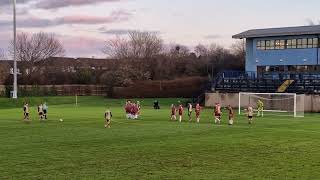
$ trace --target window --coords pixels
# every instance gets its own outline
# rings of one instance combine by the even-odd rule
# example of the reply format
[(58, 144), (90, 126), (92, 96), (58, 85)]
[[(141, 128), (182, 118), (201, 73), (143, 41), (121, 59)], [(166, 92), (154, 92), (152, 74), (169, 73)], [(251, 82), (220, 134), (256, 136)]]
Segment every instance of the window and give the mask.
[(292, 49), (300, 48), (298, 49), (311, 48), (319, 48), (320, 44), (319, 43), (319, 38), (302, 38), (300, 39), (296, 39), (278, 40), (269, 40), (257, 41), (257, 49), (262, 50), (272, 50), (277, 49), (275, 50)]
[(306, 39), (302, 39), (302, 48), (307, 48), (308, 46), (308, 39), (304, 38)]
[(258, 66), (257, 69), (258, 73), (262, 73), (265, 72), (265, 66)]
[(271, 50), (275, 49), (275, 41), (273, 40), (270, 40), (266, 41), (266, 48), (267, 50)]
[(266, 66), (265, 69), (266, 72), (270, 72), (270, 66)]
[(280, 49), (285, 49), (285, 40), (280, 40)]
[(264, 40), (259, 42), (261, 42), (261, 50), (265, 50), (266, 45)]
[(256, 47), (258, 47), (256, 48), (260, 50), (261, 46), (261, 41), (257, 41)]
[(270, 40), (270, 47), (271, 51), (273, 49), (275, 49), (275, 41), (274, 40)]
[(274, 72), (275, 71), (275, 67), (274, 66), (270, 66), (269, 72)]
[(313, 48), (313, 39), (312, 38), (308, 38), (308, 43), (307, 47), (309, 48)]
[(309, 66), (308, 65), (307, 71), (310, 72), (315, 72), (317, 70), (316, 66), (311, 66), (313, 65)]
[(292, 65), (289, 65), (288, 68), (289, 71), (294, 72), (296, 71), (297, 67)]
[(269, 50), (270, 48), (270, 41), (268, 39), (266, 42), (266, 50)]
[(275, 49), (280, 49), (280, 40), (276, 40), (275, 43)]
[(287, 49), (291, 49), (292, 47), (292, 40), (287, 40), (287, 41), (286, 45)]
[(257, 41), (257, 49), (260, 50), (265, 50), (265, 41)]
[(313, 38), (313, 48), (318, 48), (319, 47), (319, 43), (318, 38)]
[(285, 49), (285, 40), (276, 40), (275, 43), (275, 49)]
[(279, 66), (279, 70), (280, 72), (284, 72), (285, 70), (285, 66)]
[(292, 48), (297, 48), (297, 40), (296, 39), (292, 39)]
[(297, 39), (297, 48), (302, 48), (302, 39)]

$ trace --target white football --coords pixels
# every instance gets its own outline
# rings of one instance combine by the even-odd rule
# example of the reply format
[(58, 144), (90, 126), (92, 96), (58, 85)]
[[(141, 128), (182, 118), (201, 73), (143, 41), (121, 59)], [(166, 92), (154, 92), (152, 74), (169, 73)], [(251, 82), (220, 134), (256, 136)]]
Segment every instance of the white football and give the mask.
[(60, 119), (60, 122), (63, 122), (63, 119)]

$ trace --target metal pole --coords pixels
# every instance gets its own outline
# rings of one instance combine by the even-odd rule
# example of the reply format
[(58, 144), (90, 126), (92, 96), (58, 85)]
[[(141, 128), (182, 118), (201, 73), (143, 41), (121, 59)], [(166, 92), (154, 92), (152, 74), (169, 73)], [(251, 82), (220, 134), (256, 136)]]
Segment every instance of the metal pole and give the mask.
[(13, 75), (14, 79), (12, 80), (14, 81), (13, 84), (13, 92), (12, 97), (13, 99), (17, 99), (18, 98), (17, 93), (17, 68), (16, 51), (16, 0), (13, 0), (13, 27), (14, 39), (13, 37), (14, 54), (13, 61), (14, 59)]

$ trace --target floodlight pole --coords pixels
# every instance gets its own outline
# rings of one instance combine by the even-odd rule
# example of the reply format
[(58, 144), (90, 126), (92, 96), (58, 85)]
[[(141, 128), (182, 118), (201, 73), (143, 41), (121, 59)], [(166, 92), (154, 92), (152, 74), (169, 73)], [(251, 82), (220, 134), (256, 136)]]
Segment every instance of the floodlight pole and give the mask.
[(16, 51), (16, 0), (13, 0), (13, 36), (14, 34), (13, 43), (14, 53), (13, 58), (14, 62), (13, 73), (13, 88), (12, 97), (13, 99), (17, 99), (18, 98), (17, 93), (17, 68)]

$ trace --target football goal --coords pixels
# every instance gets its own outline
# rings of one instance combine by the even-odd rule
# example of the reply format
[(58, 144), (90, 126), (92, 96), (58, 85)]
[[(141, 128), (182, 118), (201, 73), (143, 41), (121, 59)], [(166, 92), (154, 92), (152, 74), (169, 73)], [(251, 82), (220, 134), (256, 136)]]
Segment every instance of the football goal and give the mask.
[(250, 93), (240, 92), (239, 95), (239, 115), (243, 114), (245, 113), (245, 109), (249, 106), (253, 107), (254, 111), (258, 112), (259, 102), (260, 100), (260, 106), (263, 106), (263, 115), (266, 116), (270, 115), (285, 116), (300, 117), (304, 117), (304, 94), (300, 95), (293, 93)]

